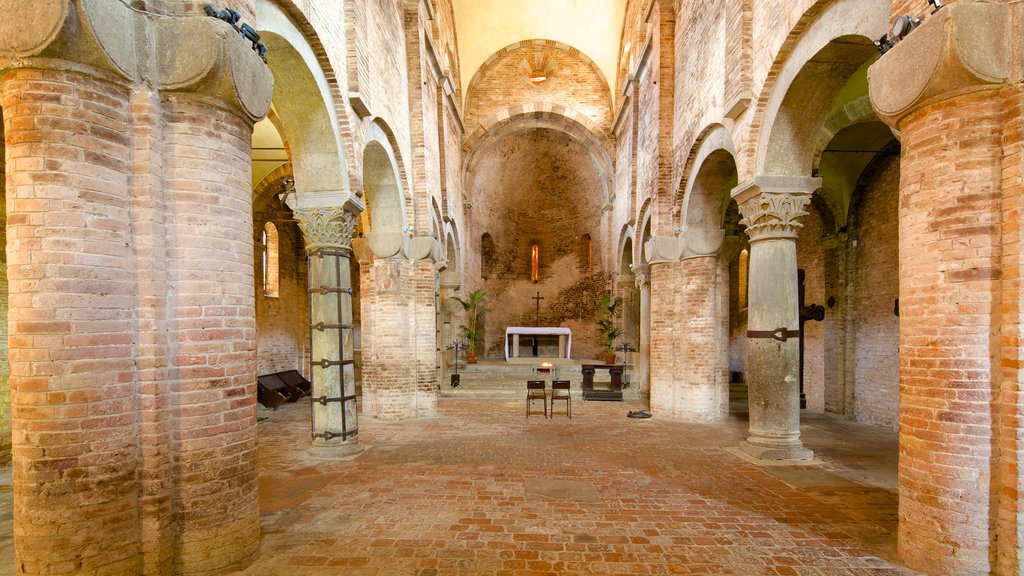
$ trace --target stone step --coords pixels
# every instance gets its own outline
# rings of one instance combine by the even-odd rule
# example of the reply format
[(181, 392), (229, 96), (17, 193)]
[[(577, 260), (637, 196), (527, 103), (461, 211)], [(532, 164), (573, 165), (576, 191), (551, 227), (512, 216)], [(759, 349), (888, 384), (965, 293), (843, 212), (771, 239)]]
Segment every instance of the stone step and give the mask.
[(736, 383), (734, 382), (729, 385), (730, 394), (729, 395), (731, 400), (744, 400), (748, 398), (748, 386), (744, 383)]

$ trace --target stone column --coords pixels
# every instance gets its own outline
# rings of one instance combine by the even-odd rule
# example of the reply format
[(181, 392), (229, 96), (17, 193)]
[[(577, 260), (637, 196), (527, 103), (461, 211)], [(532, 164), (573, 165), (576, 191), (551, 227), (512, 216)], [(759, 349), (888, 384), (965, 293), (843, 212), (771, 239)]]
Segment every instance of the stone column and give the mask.
[(639, 294), (639, 326), (637, 360), (636, 367), (638, 392), (642, 395), (650, 395), (650, 366), (651, 300), (649, 278), (649, 268), (645, 265), (634, 266), (635, 283)]
[(809, 460), (814, 455), (801, 444), (799, 424), (799, 318), (797, 286), (796, 238), (801, 225), (798, 221), (804, 214), (812, 194), (820, 185), (820, 178), (810, 178), (761, 176), (741, 184), (731, 192), (739, 207), (750, 243), (748, 304), (749, 436), (739, 447), (754, 458), (770, 460)]
[(353, 349), (351, 272), (350, 265), (352, 238), (357, 226), (357, 216), (339, 207), (299, 208), (294, 214), (306, 242), (310, 299), (310, 316), (312, 383), (312, 454), (319, 457), (339, 457), (353, 454), (363, 450), (358, 438)]
[(900, 132), (899, 257), (900, 368), (899, 553), (910, 568), (937, 575), (1019, 575), (1024, 573), (1024, 475), (1022, 374), (1021, 337), (1021, 201), (1024, 188), (1024, 93), (1019, 76), (1024, 64), (1020, 29), (1024, 8), (1019, 4), (961, 0), (928, 17), (912, 34), (892, 48), (869, 69), (869, 93), (878, 117)]

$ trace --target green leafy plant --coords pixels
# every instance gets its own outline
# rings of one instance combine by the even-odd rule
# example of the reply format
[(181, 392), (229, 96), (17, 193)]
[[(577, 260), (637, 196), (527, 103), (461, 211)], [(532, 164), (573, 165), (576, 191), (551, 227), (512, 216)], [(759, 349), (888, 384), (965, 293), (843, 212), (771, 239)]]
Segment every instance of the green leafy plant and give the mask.
[(615, 342), (622, 334), (622, 330), (617, 326), (616, 322), (620, 315), (623, 302), (622, 297), (617, 297), (613, 299), (608, 295), (603, 295), (598, 305), (598, 331), (606, 354), (613, 354)]
[(470, 354), (476, 354), (476, 345), (483, 341), (485, 330), (481, 322), (487, 310), (484, 304), (486, 295), (483, 289), (477, 289), (467, 295), (465, 299), (452, 295), (452, 299), (460, 304), (465, 314), (465, 324), (459, 326), (466, 341), (466, 351)]

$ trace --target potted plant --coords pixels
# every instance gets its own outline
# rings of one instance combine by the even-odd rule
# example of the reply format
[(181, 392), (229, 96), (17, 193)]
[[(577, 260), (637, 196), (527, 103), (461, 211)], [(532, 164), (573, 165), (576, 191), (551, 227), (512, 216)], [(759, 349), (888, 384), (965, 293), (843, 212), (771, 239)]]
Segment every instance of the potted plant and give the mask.
[(466, 358), (467, 364), (477, 364), (476, 345), (483, 341), (485, 330), (481, 322), (484, 315), (487, 311), (484, 302), (486, 295), (483, 289), (477, 289), (467, 295), (466, 300), (454, 295), (452, 299), (461, 305), (465, 314), (465, 324), (459, 326), (466, 341)]
[(614, 364), (615, 358), (615, 353), (614, 346), (616, 341), (622, 334), (622, 330), (617, 326), (616, 322), (621, 313), (621, 309), (623, 302), (622, 297), (617, 297), (612, 299), (610, 295), (603, 295), (598, 305), (598, 330), (604, 349), (604, 359), (606, 364)]

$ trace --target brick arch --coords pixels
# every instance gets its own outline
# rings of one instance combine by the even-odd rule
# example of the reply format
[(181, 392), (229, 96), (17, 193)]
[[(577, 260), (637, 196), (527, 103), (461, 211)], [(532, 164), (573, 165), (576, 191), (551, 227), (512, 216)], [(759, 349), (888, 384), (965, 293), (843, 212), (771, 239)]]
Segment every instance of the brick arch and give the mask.
[(361, 162), (362, 169), (361, 180), (364, 187), (370, 184), (370, 190), (366, 190), (366, 209), (361, 217), (362, 230), (369, 233), (403, 233), (411, 219), (410, 208), (406, 200), (406, 190), (403, 186), (405, 180), (400, 157), (393, 133), (384, 121), (377, 118), (368, 126)]
[(647, 198), (641, 206), (636, 220), (634, 249), (637, 251), (638, 258), (634, 262), (646, 263), (647, 259), (644, 250), (644, 246), (647, 240), (644, 236), (644, 230), (650, 227), (653, 232), (654, 208), (654, 198)]
[[(868, 43), (887, 29), (889, 13), (889, 0), (820, 0), (807, 9), (790, 31), (774, 60), (753, 110), (750, 141), (757, 144), (748, 148), (740, 159), (741, 179), (763, 174), (809, 176), (812, 151), (794, 142), (795, 138), (787, 138), (777, 121), (796, 93), (810, 94), (806, 86), (794, 85), (794, 81), (813, 59), (834, 41), (839, 39), (859, 37)], [(806, 124), (813, 115), (803, 114), (800, 120)], [(819, 95), (819, 100), (828, 99), (831, 103), (831, 95)], [(814, 105), (820, 109), (820, 103)]]
[[(709, 157), (718, 152), (724, 152), (735, 160), (737, 153), (731, 134), (722, 124), (714, 123), (704, 128), (696, 140), (684, 164), (680, 186), (673, 207), (673, 220), (680, 226), (691, 225), (695, 222), (688, 222), (687, 217), (691, 216), (689, 206), (692, 199), (695, 183)], [(723, 214), (728, 201), (724, 198), (721, 202), (721, 211)], [(725, 195), (729, 196), (729, 191), (725, 190)]]
[(547, 103), (533, 103), (520, 106), (510, 107), (489, 117), (466, 138), (463, 148), (467, 151), (466, 158), (466, 173), (473, 171), (478, 153), (486, 147), (486, 143), (501, 135), (537, 127), (549, 128), (566, 134), (586, 149), (604, 175), (610, 179), (612, 173), (611, 150), (613, 145), (611, 137), (590, 119), (576, 111), (559, 105)]
[(627, 270), (623, 269), (624, 261), (627, 255), (627, 242), (631, 244), (628, 253), (628, 257), (633, 264), (639, 261), (636, 253), (637, 249), (637, 243), (635, 240), (635, 232), (633, 226), (629, 223), (625, 223), (619, 233), (619, 239), (617, 243), (617, 254), (619, 258), (620, 269), (618, 274), (623, 274), (632, 273), (632, 270)]
[(580, 50), (562, 42), (548, 39), (528, 39), (513, 43), (496, 51), (484, 61), (474, 73), (466, 90), (470, 92), (480, 79), (482, 74), (495, 65), (498, 61), (511, 53), (521, 49), (554, 48), (567, 53), (588, 66), (606, 87), (609, 82), (604, 74), (592, 59)]
[(286, 16), (294, 30), (298, 32), (311, 51), (312, 60), (305, 63), (312, 68), (313, 62), (321, 74), (330, 97), (326, 105), (330, 107), (335, 125), (333, 131), (337, 136), (340, 159), (339, 165), (342, 169), (344, 184), (357, 195), (361, 196), (361, 191), (358, 186), (355, 151), (353, 147), (353, 133), (344, 95), (329, 57), (317, 31), (293, 0), (256, 0), (255, 6), (257, 27), (261, 33), (267, 31), (279, 34), (285, 30), (274, 30), (270, 21), (276, 10)]
[(283, 178), (293, 177), (292, 167), (290, 162), (286, 162), (263, 177), (253, 190), (253, 203), (256, 204), (257, 200), (266, 196), (271, 196), (277, 194), (282, 191), (278, 185)]

